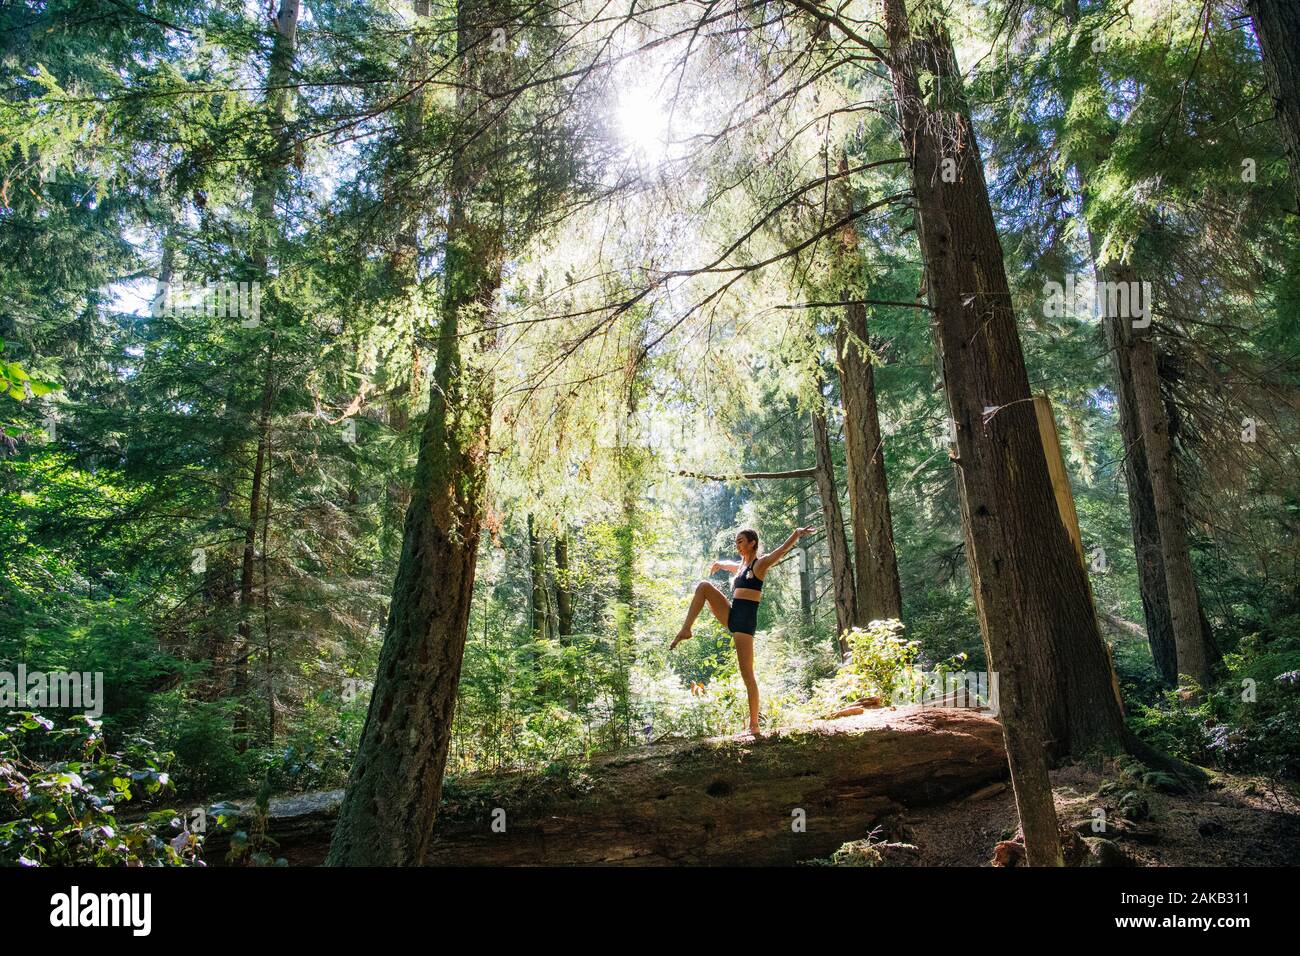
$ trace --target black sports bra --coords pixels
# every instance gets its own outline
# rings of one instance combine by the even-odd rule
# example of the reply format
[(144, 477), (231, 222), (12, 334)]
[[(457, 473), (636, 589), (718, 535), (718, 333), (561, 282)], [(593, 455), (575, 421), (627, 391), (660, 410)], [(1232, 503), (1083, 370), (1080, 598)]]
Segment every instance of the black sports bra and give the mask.
[(737, 589), (744, 588), (761, 591), (763, 584), (763, 580), (758, 578), (753, 574), (752, 565), (747, 565), (736, 576), (733, 580), (733, 591)]

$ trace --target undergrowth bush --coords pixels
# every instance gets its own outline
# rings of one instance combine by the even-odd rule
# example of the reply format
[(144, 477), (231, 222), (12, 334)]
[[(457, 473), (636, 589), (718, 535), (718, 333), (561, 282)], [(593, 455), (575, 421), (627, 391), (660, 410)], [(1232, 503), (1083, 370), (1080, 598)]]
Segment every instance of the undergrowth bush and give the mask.
[(101, 721), (78, 714), (61, 728), (39, 713), (12, 710), (0, 723), (0, 865), (35, 866), (176, 866), (196, 864), (201, 840), (189, 832), (175, 810), (155, 808), (130, 823), (119, 819), (119, 806), (133, 800), (149, 801), (172, 789), (165, 757), (152, 752), (142, 741), (128, 754), (111, 752), (104, 743)]
[(1198, 704), (1190, 704), (1173, 691), (1165, 692), (1156, 705), (1135, 707), (1131, 719), (1135, 729), (1147, 741), (1191, 762), (1223, 770), (1259, 773), (1281, 779), (1300, 780), (1300, 615), (1277, 620), (1263, 630), (1243, 637), (1234, 652), (1224, 657), (1224, 675), (1204, 691)]

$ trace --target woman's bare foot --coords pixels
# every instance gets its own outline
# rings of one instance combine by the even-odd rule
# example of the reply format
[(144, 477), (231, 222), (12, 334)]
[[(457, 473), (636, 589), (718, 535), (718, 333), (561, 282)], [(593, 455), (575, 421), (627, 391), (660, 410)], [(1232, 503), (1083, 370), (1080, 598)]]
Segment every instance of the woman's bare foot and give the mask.
[(762, 730), (758, 727), (750, 727), (739, 736), (751, 736), (755, 738), (760, 738), (764, 736)]
[(679, 632), (671, 643), (668, 650), (671, 651), (680, 643), (691, 638), (693, 636), (691, 630), (687, 629), (684, 629)]

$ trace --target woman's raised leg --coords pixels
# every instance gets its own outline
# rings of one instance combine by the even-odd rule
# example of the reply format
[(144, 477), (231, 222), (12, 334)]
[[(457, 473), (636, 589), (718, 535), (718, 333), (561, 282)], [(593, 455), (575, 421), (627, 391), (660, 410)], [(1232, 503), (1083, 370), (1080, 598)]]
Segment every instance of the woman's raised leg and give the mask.
[(737, 655), (739, 667), (747, 692), (749, 712), (749, 731), (756, 736), (761, 736), (759, 721), (759, 689), (754, 672), (753, 635), (737, 633), (733, 633), (732, 636)]
[(729, 602), (719, 589), (709, 581), (699, 581), (696, 587), (683, 626), (670, 645), (670, 651), (678, 644), (692, 636), (692, 626), (706, 602), (719, 622), (725, 629), (730, 610)]

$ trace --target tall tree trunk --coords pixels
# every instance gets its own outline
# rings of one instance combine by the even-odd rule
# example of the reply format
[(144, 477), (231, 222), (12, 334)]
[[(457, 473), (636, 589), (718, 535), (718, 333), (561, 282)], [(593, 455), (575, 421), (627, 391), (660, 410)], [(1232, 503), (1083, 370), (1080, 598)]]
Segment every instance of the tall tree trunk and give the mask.
[(552, 636), (550, 627), (551, 617), (551, 609), (547, 584), (547, 563), (544, 543), (536, 528), (536, 523), (533, 515), (529, 514), (527, 520), (529, 559), (531, 586), (530, 608), (531, 612), (531, 631), (534, 637), (548, 638)]
[[(277, 183), (287, 160), (289, 143), (285, 127), (291, 78), (296, 51), (297, 28), (300, 14), (300, 0), (282, 0), (274, 24), (275, 31), (266, 83), (266, 107), (273, 140), (273, 151), (260, 168), (252, 190), (252, 205), (255, 232), (251, 257), (258, 282), (267, 278), (273, 238), (278, 230), (275, 209)], [(242, 555), (240, 564), (237, 638), (233, 654), (233, 695), (237, 698), (236, 727), (237, 746), (242, 749), (248, 745), (248, 731), (251, 724), (243, 697), (248, 689), (252, 640), (253, 582), (256, 538), (261, 504), (262, 478), (268, 451), (275, 392), (274, 337), (273, 331), (265, 348), (266, 368), (259, 411), (257, 441), (252, 454), (253, 466)]]
[(621, 728), (624, 741), (630, 741), (632, 730), (632, 706), (630, 684), (630, 674), (633, 661), (636, 610), (635, 605), (635, 581), (637, 506), (637, 469), (631, 458), (632, 451), (624, 446), (621, 437), (618, 450), (622, 482), (621, 497), (621, 520), (615, 532), (616, 546), (615, 662), (618, 676), (615, 694), (613, 721), (616, 727)]
[(1247, 5), (1263, 56), (1264, 71), (1273, 100), (1290, 169), (1298, 209), (1300, 209), (1300, 5), (1293, 0), (1248, 0)]
[(274, 22), (275, 32), (267, 75), (265, 104), (273, 142), (271, 155), (263, 162), (253, 186), (251, 203), (255, 224), (252, 258), (259, 280), (266, 278), (270, 250), (277, 225), (274, 205), (277, 184), (288, 159), (289, 145), (285, 123), (290, 93), (290, 84), (296, 51), (297, 29), (300, 12), (300, 0), (282, 0)]
[(865, 305), (846, 305), (842, 322), (835, 330), (844, 417), (844, 434), (850, 510), (854, 536), (854, 567), (857, 621), (860, 626), (877, 619), (901, 618), (902, 604), (883, 448), (872, 364), (866, 349), (869, 341)]
[[(1118, 316), (1104, 316), (1103, 320), (1115, 370), (1118, 419), (1125, 448), (1124, 461), (1130, 520), (1148, 643), (1158, 675), (1163, 683), (1172, 687), (1177, 681), (1177, 655), (1161, 539), (1148, 463), (1148, 458), (1133, 386), (1130, 351), (1124, 341), (1121, 325), (1125, 320)], [(1097, 270), (1098, 281), (1113, 281), (1114, 269), (1106, 267)]]
[[(796, 546), (799, 556), (799, 586), (801, 619), (805, 627), (809, 628), (813, 626), (814, 583), (815, 573), (813, 553), (806, 537), (801, 539)], [(806, 461), (805, 431), (799, 422), (797, 400), (790, 398), (791, 410), (795, 417), (794, 440), (795, 463), (801, 467)], [(810, 520), (807, 485), (802, 482), (795, 500), (797, 527), (807, 526)]]
[(250, 660), (253, 648), (252, 639), (256, 545), (262, 502), (264, 477), (268, 460), (272, 413), (275, 393), (273, 380), (274, 368), (272, 355), (268, 350), (266, 376), (258, 422), (258, 435), (249, 495), (248, 512), (244, 538), (239, 585), (239, 609), (238, 640), (235, 652), (233, 692), (237, 702), (236, 721), (236, 746), (242, 750), (247, 746), (251, 721), (243, 698), (249, 687)]
[[(1148, 641), (1157, 673), (1163, 683), (1172, 687), (1177, 681), (1176, 649), (1156, 506), (1133, 384), (1130, 353), (1122, 328), (1124, 320), (1122, 316), (1105, 314), (1110, 304), (1109, 297), (1101, 297), (1103, 323), (1115, 373), (1115, 389), (1118, 421), (1124, 445), (1124, 465), (1130, 521)], [(1115, 138), (1110, 132), (1086, 139), (1081, 128), (1071, 141), (1081, 144), (1068, 155), (1081, 188), (1084, 216), (1095, 277), (1099, 283), (1134, 280), (1133, 269), (1101, 261), (1101, 245), (1097, 231), (1087, 220), (1089, 211), (1089, 187), (1097, 166), (1108, 158)], [(1091, 61), (1090, 44), (1081, 41), (1074, 44), (1067, 69), (1066, 114), (1082, 116), (1085, 128), (1089, 128), (1089, 99), (1100, 84), (1100, 74)], [(1063, 11), (1066, 20), (1073, 28), (1079, 17), (1077, 0), (1066, 0)], [(1073, 110), (1081, 92), (1083, 96), (1077, 114)]]
[[(801, 619), (805, 627), (812, 628), (813, 622), (814, 575), (815, 576), (814, 553), (802, 538), (796, 546), (799, 556), (799, 587)], [(802, 488), (796, 496), (796, 521), (799, 527), (807, 526), (809, 521), (808, 499), (805, 492)]]
[(812, 413), (812, 424), (816, 470), (816, 482), (821, 500), (823, 520), (830, 559), (836, 617), (835, 646), (842, 657), (848, 650), (844, 635), (858, 620), (853, 572), (835, 475), (825, 411), (819, 389), (818, 402)]
[[(1131, 317), (1108, 311), (1123, 299), (1108, 294), (1099, 296), (1117, 378), (1116, 391), (1121, 429), (1125, 440), (1125, 462), (1131, 522), (1149, 643), (1158, 673), (1166, 683), (1175, 683), (1182, 672), (1205, 684), (1211, 664), (1217, 655), (1198, 597), (1186, 531), (1187, 516), (1177, 472), (1151, 328), (1134, 330)], [(1101, 261), (1100, 244), (1093, 223), (1088, 222), (1090, 248), (1097, 279), (1127, 290), (1129, 303), (1141, 286), (1131, 260)], [(1072, 158), (1083, 191), (1085, 220), (1089, 211), (1088, 188), (1095, 169), (1110, 153), (1114, 138), (1108, 134), (1076, 151)], [(1097, 72), (1081, 73), (1089, 50), (1085, 43), (1075, 43), (1070, 75), (1087, 77), (1067, 93), (1071, 108), (1080, 89), (1086, 88), (1089, 95), (1102, 84)], [(1066, 22), (1077, 22), (1078, 0), (1066, 0)]]
[[(846, 303), (834, 333), (843, 409), (846, 470), (853, 537), (856, 623), (861, 626), (878, 619), (901, 618), (902, 605), (883, 449), (865, 304), (847, 301), (858, 297), (847, 287), (841, 294)], [(851, 224), (843, 229), (837, 259), (851, 286), (855, 286), (862, 266), (857, 231)], [(836, 212), (841, 218), (852, 213), (854, 205), (848, 174), (848, 159), (841, 153), (837, 170), (840, 177)]]
[(1098, 629), (1086, 574), (1061, 519), (1052, 489), (1029, 386), (1000, 245), (953, 48), (935, 7), (926, 4), (914, 30), (903, 0), (884, 0), (891, 73), (903, 147), (910, 164), (923, 255), (957, 449), (956, 469), (969, 569), (990, 666), (997, 676), (1006, 747), (1030, 864), (1060, 866), (1062, 859), (1048, 768), (1049, 757), (1099, 746), (1118, 750), (1125, 732), (1107, 655)]
[(472, 4), (464, 0), (457, 6), (458, 85), (457, 89), (458, 139), (464, 145), (452, 152), (449, 189), (449, 212), (444, 249), (444, 291), (434, 373), (378, 674), (327, 862), (333, 865), (417, 865), (425, 856), (440, 800), (471, 604), (488, 463), (492, 384), (479, 353), (491, 347), (485, 325), (501, 282), (503, 255), (500, 213), (484, 194), (497, 137), (489, 111), (495, 107), (483, 88), (494, 84), (485, 67), (492, 23), (504, 21), (494, 4)]
[(557, 633), (562, 643), (567, 643), (564, 639), (573, 633), (572, 586), (571, 584), (567, 533), (562, 533), (556, 536), (554, 547), (555, 571), (555, 603), (557, 619)]
[[(1190, 555), (1182, 490), (1175, 468), (1174, 453), (1150, 329), (1142, 332), (1133, 329), (1129, 319), (1116, 322), (1120, 348), (1127, 352), (1132, 389), (1145, 449), (1158, 529), (1175, 646), (1178, 673), (1188, 675), (1203, 686), (1209, 682), (1211, 662)], [(1123, 275), (1127, 270), (1120, 266), (1117, 271)]]
[(261, 595), (261, 607), (263, 630), (263, 643), (265, 655), (265, 683), (267, 714), (267, 744), (274, 744), (277, 727), (276, 693), (272, 629), (270, 618), (269, 534), (272, 518), (271, 465), (267, 462), (265, 483), (266, 488), (261, 535), (261, 551), (260, 560), (262, 580)]
[[(952, 48), (941, 22), (927, 16), (914, 34), (902, 0), (888, 0), (887, 30), (894, 48), (891, 65), (904, 145), (911, 166), (921, 242), (952, 420), (956, 430), (958, 486), (969, 512), (967, 554), (985, 634), (1026, 653), (1033, 714), (1056, 754), (1078, 753), (1093, 746), (1112, 747), (1122, 740), (1122, 721), (1104, 645), (1095, 621), (1086, 574), (1061, 519), (1050, 482), (988, 194)], [(926, 73), (946, 102), (937, 110), (925, 105), (920, 90), (919, 74)], [(944, 168), (956, 170), (955, 182), (944, 181)]]

